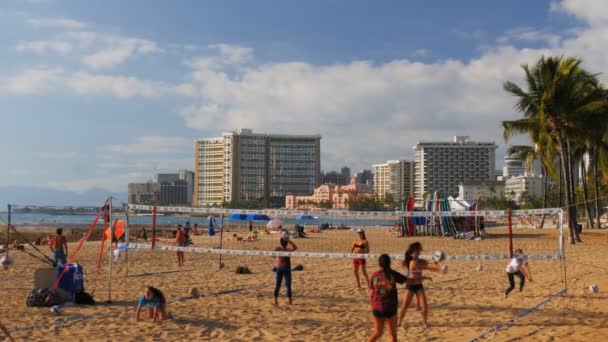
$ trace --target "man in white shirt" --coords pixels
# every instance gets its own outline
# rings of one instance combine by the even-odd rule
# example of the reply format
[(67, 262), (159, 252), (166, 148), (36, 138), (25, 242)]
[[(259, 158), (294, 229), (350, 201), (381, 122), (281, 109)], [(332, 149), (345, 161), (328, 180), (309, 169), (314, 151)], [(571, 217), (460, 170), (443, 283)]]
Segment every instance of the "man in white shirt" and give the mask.
[(519, 288), (521, 293), (525, 284), (525, 280), (527, 279), (532, 283), (532, 279), (528, 263), (528, 257), (524, 254), (522, 249), (516, 249), (515, 254), (506, 268), (507, 273), (510, 286), (506, 289), (505, 294), (506, 298), (515, 287), (515, 275), (520, 279), (520, 284)]

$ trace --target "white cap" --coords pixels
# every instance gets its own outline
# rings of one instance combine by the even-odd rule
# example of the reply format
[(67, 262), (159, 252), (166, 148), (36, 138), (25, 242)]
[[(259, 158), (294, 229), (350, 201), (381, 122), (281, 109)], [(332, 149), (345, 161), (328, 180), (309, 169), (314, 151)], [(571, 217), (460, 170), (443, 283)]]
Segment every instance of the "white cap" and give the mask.
[(360, 228), (355, 231), (358, 233), (364, 233), (364, 230)]

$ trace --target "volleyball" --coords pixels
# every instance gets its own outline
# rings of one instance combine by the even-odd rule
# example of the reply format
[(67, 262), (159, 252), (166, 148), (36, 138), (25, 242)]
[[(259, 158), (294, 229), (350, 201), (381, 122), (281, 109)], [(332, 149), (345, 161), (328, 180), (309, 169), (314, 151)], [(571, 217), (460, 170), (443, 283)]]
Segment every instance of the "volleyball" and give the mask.
[(589, 288), (589, 292), (594, 293), (600, 292), (599, 291), (599, 287), (596, 285), (590, 285)]
[(61, 310), (59, 306), (58, 305), (54, 305), (56, 306), (51, 307), (50, 311), (52, 311), (50, 312), (56, 315), (60, 315), (61, 314)]
[(478, 273), (479, 272), (483, 271), (483, 265), (478, 265), (476, 269)]
[(446, 256), (445, 252), (441, 251), (435, 251), (433, 254), (432, 258), (434, 262), (440, 262), (444, 260), (445, 260)]
[(441, 272), (446, 273), (447, 273), (448, 269), (448, 266), (447, 265), (443, 265), (441, 268)]
[(13, 264), (13, 260), (8, 256), (2, 256), (4, 257), (0, 258), (0, 263), (3, 269), (6, 270)]

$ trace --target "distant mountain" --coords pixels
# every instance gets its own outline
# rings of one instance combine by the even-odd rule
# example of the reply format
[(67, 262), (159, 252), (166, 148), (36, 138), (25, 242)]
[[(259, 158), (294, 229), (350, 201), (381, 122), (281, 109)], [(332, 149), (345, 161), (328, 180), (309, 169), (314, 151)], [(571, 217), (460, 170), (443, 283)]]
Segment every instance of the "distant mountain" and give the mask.
[(9, 186), (5, 187), (0, 187), (0, 211), (6, 211), (7, 204), (43, 206), (101, 206), (109, 196), (116, 198), (114, 205), (120, 205), (116, 202), (126, 202), (127, 198), (127, 193), (113, 192), (99, 188), (94, 188), (82, 193), (78, 193), (70, 191), (60, 190), (50, 188), (19, 186)]

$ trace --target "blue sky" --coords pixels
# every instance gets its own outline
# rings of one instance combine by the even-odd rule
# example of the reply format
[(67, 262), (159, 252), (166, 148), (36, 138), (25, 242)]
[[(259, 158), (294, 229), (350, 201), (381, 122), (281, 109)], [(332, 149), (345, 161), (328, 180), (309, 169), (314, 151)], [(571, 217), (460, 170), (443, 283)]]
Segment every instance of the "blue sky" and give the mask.
[(193, 138), (212, 136), (243, 126), (259, 132), (322, 133), (322, 168), (327, 170), (346, 165), (358, 170), (389, 159), (412, 158), (412, 146), (420, 140), (449, 139), (454, 135), (470, 135), (475, 140), (493, 140), (504, 146), (498, 122), (514, 117), (511, 98), (500, 89), (504, 80), (520, 81), (520, 63), (531, 63), (543, 54), (573, 54), (583, 57), (591, 71), (602, 72), (608, 65), (604, 52), (608, 44), (608, 10), (602, 1), (567, 0), (559, 1), (199, 1), (101, 1), (9, 0), (0, 3), (0, 96), (2, 115), (0, 186), (23, 185), (83, 191), (96, 187), (125, 192), (127, 182), (148, 180), (154, 172), (193, 167)]

